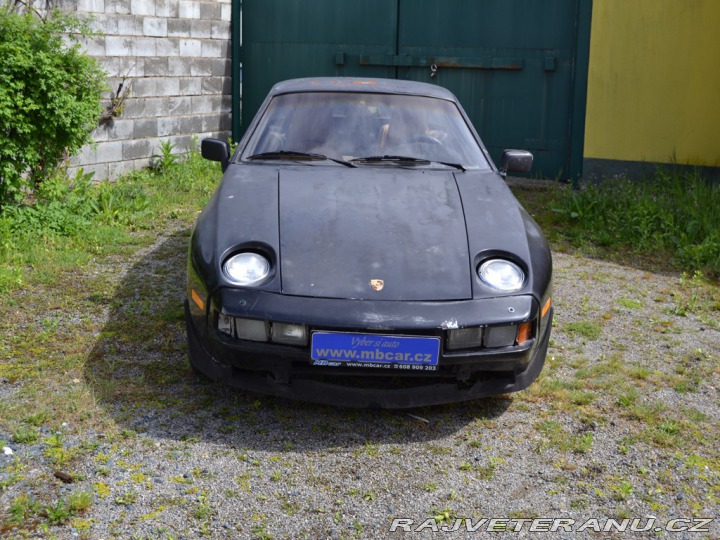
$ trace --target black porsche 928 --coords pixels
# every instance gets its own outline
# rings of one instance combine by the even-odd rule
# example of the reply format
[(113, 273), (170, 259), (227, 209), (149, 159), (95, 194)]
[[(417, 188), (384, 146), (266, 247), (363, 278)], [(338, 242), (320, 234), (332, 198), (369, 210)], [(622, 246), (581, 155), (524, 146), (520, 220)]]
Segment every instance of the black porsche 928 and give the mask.
[(498, 170), (454, 94), (437, 86), (409, 81), (316, 78), (284, 81), (274, 86), (232, 156), (228, 143), (210, 138), (202, 142), (203, 157), (221, 162), (225, 177), (193, 228), (189, 249), (186, 312), (189, 357), (192, 368), (212, 379), (244, 389), (293, 399), (355, 407), (407, 408), (467, 400), (524, 389), (537, 378), (544, 364), (552, 325), (551, 254), (543, 233), (506, 186), (505, 172), (528, 172), (533, 156), (525, 151), (506, 150)]

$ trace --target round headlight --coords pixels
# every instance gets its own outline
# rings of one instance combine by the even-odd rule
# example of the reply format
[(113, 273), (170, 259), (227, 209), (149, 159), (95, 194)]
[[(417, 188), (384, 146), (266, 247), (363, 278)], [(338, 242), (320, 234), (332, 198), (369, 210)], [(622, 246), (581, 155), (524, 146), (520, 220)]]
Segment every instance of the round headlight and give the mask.
[(524, 272), (515, 264), (506, 260), (496, 259), (491, 259), (481, 264), (478, 270), (478, 275), (483, 282), (491, 287), (504, 291), (515, 291), (521, 288), (525, 279)]
[(261, 255), (251, 252), (244, 252), (235, 255), (227, 259), (223, 265), (223, 269), (227, 277), (233, 282), (240, 285), (247, 286), (256, 284), (266, 278), (270, 270), (270, 264), (268, 260)]

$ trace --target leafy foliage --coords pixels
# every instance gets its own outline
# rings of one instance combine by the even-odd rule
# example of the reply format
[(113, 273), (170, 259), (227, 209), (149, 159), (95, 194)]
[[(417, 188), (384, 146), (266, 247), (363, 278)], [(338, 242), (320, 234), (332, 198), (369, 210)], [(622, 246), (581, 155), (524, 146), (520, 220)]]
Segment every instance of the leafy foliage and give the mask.
[(96, 61), (85, 54), (72, 36), (92, 36), (87, 22), (73, 15), (54, 10), (43, 19), (32, 13), (18, 14), (7, 7), (0, 7), (0, 127), (0, 209), (18, 199), (26, 188), (34, 189), (63, 158), (76, 153), (86, 144), (92, 141), (90, 134), (102, 110), (101, 99), (106, 86), (106, 76)]
[(113, 182), (95, 183), (92, 173), (87, 174), (80, 170), (73, 178), (68, 178), (64, 170), (59, 169), (39, 185), (33, 197), (14, 205), (6, 206), (0, 216), (0, 292), (14, 291), (35, 280), (57, 280), (61, 268), (73, 268), (86, 262), (93, 254), (104, 253), (115, 248), (120, 249), (142, 231), (163, 227), (165, 219), (175, 219), (188, 213), (188, 220), (195, 216), (195, 211), (187, 208), (208, 199), (221, 175), (219, 166), (202, 158), (195, 147), (179, 158), (166, 170), (137, 170)]
[(152, 156), (151, 169), (158, 172), (166, 172), (173, 168), (179, 161), (179, 156), (173, 153), (175, 146), (170, 140), (160, 142), (159, 146), (160, 154), (155, 154)]
[(556, 219), (563, 227), (563, 233), (572, 240), (593, 242), (600, 245), (617, 248), (631, 248), (639, 252), (666, 252), (674, 258), (676, 264), (688, 270), (700, 270), (712, 275), (720, 275), (720, 187), (696, 173), (672, 173), (659, 169), (654, 176), (640, 181), (633, 181), (623, 178), (608, 179), (598, 184), (583, 185), (577, 190), (567, 189), (560, 193), (552, 205)]

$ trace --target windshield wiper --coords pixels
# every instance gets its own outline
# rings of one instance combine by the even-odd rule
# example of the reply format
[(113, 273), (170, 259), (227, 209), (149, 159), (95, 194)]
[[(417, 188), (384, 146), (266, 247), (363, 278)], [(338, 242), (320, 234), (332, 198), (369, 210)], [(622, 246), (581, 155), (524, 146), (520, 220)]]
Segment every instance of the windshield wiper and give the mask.
[(252, 155), (246, 158), (248, 160), (270, 160), (274, 159), (281, 160), (329, 160), (345, 166), (354, 168), (358, 166), (347, 161), (326, 156), (322, 154), (287, 150), (280, 150), (282, 151), (265, 152)]
[(427, 159), (408, 156), (383, 155), (381, 156), (370, 156), (352, 159), (352, 162), (370, 163), (387, 162), (403, 162), (427, 164), (436, 163), (465, 171), (465, 167), (461, 164), (429, 160)]
[(425, 163), (429, 164), (430, 160), (407, 156), (391, 155), (379, 155), (377, 156), (370, 156), (355, 158), (351, 161), (354, 162), (370, 163), (379, 162), (402, 162), (421, 163)]

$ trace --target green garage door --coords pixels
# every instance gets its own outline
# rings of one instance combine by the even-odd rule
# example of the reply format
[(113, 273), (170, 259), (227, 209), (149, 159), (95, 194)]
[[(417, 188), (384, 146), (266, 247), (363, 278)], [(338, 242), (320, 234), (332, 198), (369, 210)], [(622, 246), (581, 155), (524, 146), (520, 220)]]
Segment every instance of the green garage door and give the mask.
[(242, 6), (243, 124), (249, 123), (273, 83), (284, 79), (309, 76), (349, 76), (400, 78), (434, 83), (450, 89), (457, 95), (497, 163), (504, 148), (526, 148), (535, 154), (534, 175), (568, 178), (579, 175), (582, 155), (591, 0), (384, 0), (245, 0)]

